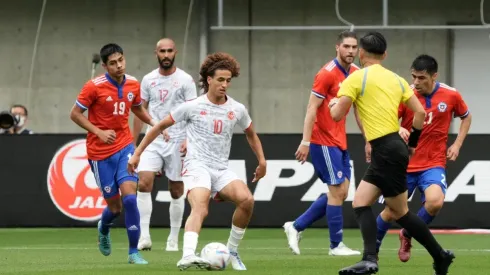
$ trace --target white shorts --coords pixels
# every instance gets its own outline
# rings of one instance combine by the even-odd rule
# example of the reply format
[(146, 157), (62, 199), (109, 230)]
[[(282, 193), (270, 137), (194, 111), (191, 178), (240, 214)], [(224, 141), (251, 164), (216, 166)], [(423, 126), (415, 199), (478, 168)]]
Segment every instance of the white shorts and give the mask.
[(158, 172), (163, 168), (165, 175), (169, 180), (174, 181), (182, 181), (181, 175), (183, 158), (181, 155), (180, 150), (181, 142), (171, 142), (169, 143), (151, 143), (144, 151), (141, 156), (139, 165), (138, 166), (138, 171), (145, 171)]
[(242, 181), (236, 174), (236, 173), (229, 169), (221, 170), (212, 169), (207, 166), (195, 161), (186, 161), (184, 165), (182, 172), (182, 179), (184, 183), (185, 188), (188, 192), (194, 188), (200, 187), (208, 189), (211, 191), (211, 198), (215, 199), (218, 193), (225, 187), (233, 181), (238, 180)]

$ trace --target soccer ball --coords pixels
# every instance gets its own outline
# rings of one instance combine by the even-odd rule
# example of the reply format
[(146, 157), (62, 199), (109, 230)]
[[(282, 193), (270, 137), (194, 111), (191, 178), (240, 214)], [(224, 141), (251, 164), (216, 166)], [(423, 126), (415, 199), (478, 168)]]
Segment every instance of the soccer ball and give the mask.
[(230, 257), (230, 252), (225, 244), (214, 242), (206, 245), (202, 250), (200, 256), (204, 259), (208, 260), (211, 264), (209, 270), (224, 270), (228, 264)]

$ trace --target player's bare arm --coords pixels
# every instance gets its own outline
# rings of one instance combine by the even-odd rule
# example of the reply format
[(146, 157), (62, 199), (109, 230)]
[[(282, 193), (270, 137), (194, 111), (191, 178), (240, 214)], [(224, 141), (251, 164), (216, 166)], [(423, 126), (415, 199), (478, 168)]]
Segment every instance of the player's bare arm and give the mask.
[(371, 159), (371, 151), (372, 149), (370, 143), (367, 141), (361, 119), (360, 118), (356, 104), (353, 104), (354, 110), (354, 114), (355, 116), (356, 122), (364, 138), (366, 143), (365, 146), (365, 150), (366, 162), (369, 163), (370, 163)]
[(266, 172), (266, 162), (261, 142), (252, 125), (251, 124), (249, 128), (245, 130), (245, 134), (248, 142), (251, 148), (255, 154), (257, 158), (258, 162), (258, 166), (256, 169), (255, 173), (254, 178), (251, 182), (256, 182), (260, 179), (265, 176)]
[(152, 127), (149, 132), (145, 135), (143, 139), (135, 150), (134, 154), (128, 162), (128, 170), (130, 173), (134, 173), (139, 163), (140, 157), (143, 151), (148, 147), (150, 143), (154, 141), (162, 131), (173, 125), (175, 123), (171, 116), (169, 115), (161, 121)]
[(149, 125), (154, 126), (156, 123), (156, 121), (151, 118), (146, 109), (142, 106), (144, 104), (140, 104), (140, 105), (131, 107), (131, 110), (135, 115), (138, 118), (143, 122)]
[[(136, 116), (135, 115), (133, 122), (133, 138), (135, 145), (136, 145), (138, 138), (141, 132), (141, 130), (143, 126), (143, 122)], [(147, 111), (149, 103), (146, 101), (142, 99), (142, 104), (141, 104)]]
[(303, 131), (303, 137), (301, 142), (297, 150), (295, 155), (297, 160), (303, 164), (306, 160), (309, 153), (309, 146), (311, 138), (312, 132), (313, 127), (317, 112), (318, 109), (323, 102), (323, 99), (318, 97), (311, 93), (309, 100), (305, 117)]
[(102, 130), (94, 125), (86, 118), (84, 114), (82, 114), (86, 111), (75, 104), (72, 109), (70, 115), (70, 119), (78, 125), (85, 130), (94, 134), (105, 143), (110, 144), (114, 142), (116, 138), (116, 134), (114, 130)]
[(450, 161), (455, 161), (459, 154), (459, 151), (462, 146), (465, 139), (469, 131), (472, 119), (472, 117), (471, 112), (470, 114), (462, 119), (459, 130), (458, 135), (454, 143), (448, 148), (447, 157)]
[(347, 96), (341, 96), (341, 97), (337, 99), (337, 98), (332, 99), (329, 104), (331, 116), (332, 116), (333, 120), (337, 122), (343, 119), (347, 114), (347, 112), (351, 106), (353, 102), (351, 98)]

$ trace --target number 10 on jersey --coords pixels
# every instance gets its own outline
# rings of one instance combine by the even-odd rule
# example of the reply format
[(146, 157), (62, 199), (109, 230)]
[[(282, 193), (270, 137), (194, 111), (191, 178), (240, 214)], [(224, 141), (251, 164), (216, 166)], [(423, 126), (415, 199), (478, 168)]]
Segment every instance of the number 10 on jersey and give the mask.
[(214, 122), (214, 133), (217, 134), (221, 134), (223, 127), (223, 122), (224, 121), (220, 120), (215, 119)]

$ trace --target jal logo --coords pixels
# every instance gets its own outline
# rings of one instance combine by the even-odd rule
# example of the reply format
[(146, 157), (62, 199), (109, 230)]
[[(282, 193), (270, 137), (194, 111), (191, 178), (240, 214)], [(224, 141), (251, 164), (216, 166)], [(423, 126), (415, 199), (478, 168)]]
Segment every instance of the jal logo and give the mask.
[(49, 194), (56, 207), (65, 215), (73, 219), (83, 221), (95, 221), (100, 219), (103, 209), (107, 206), (96, 183), (95, 179), (87, 159), (86, 144), (86, 139), (79, 139), (70, 142), (62, 146), (56, 153), (49, 166), (47, 181)]

